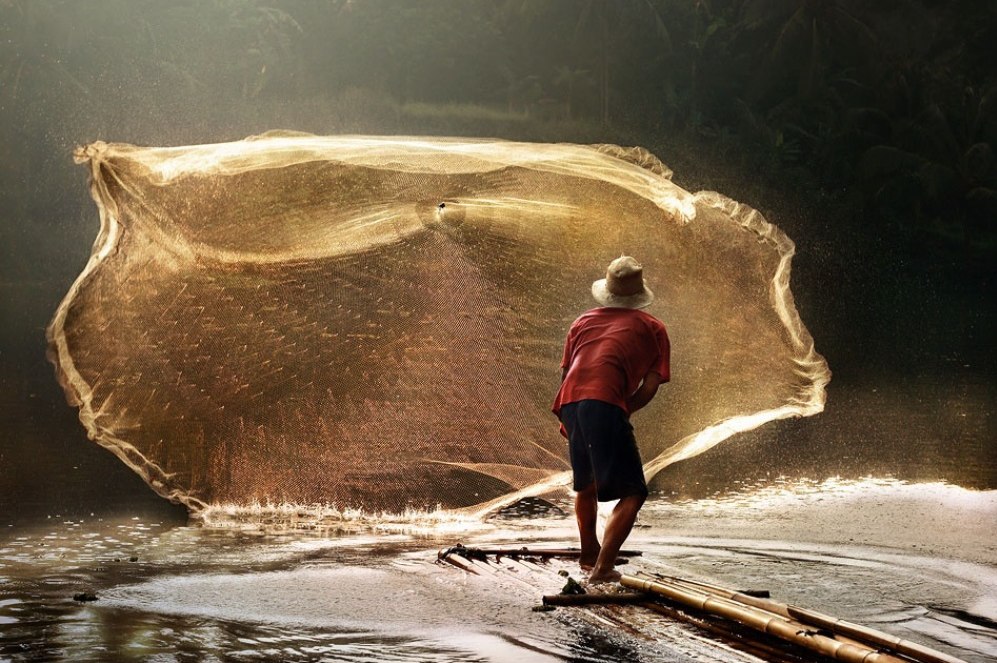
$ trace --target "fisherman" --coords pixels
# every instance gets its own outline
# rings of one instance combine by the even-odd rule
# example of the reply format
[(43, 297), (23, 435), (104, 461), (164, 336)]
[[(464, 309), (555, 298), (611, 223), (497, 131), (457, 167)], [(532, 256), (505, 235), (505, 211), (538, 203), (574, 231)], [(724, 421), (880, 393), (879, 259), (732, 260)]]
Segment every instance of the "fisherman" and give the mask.
[[(561, 365), (563, 378), (552, 409), (562, 422), (561, 431), (568, 439), (577, 520), (581, 545), (581, 568), (591, 571), (588, 581), (595, 583), (618, 581), (622, 574), (614, 570), (615, 561), (648, 494), (641, 459), (628, 417), (652, 401), (660, 384), (670, 380), (670, 343), (664, 323), (642, 310), (652, 303), (654, 295), (644, 282), (642, 266), (632, 257), (622, 256), (610, 263), (605, 278), (593, 282), (592, 295), (600, 305), (576, 318), (567, 335)], [(601, 545), (596, 532), (598, 502), (619, 500), (608, 519)]]

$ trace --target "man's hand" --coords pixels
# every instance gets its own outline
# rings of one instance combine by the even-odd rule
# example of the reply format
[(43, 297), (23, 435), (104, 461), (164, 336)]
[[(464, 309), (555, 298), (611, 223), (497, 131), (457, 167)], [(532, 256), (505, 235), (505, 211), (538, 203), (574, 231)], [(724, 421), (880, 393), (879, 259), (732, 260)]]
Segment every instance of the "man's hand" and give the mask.
[(662, 376), (655, 371), (650, 371), (643, 379), (642, 383), (638, 389), (631, 395), (627, 402), (628, 409), (631, 414), (642, 408), (652, 400), (662, 382)]

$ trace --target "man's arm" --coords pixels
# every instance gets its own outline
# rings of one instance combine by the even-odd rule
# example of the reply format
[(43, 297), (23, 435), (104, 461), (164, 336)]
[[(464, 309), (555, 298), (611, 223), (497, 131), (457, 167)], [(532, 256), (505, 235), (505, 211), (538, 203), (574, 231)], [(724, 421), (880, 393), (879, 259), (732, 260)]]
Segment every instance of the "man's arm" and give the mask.
[(628, 409), (631, 414), (647, 405), (654, 397), (662, 381), (662, 377), (658, 372), (651, 370), (644, 378), (641, 385), (630, 397), (627, 402)]

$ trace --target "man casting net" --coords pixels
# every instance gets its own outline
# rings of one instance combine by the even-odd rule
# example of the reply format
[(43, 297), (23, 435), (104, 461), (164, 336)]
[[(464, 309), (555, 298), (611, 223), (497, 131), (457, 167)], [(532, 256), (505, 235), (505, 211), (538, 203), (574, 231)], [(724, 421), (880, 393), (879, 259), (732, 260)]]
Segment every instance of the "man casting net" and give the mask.
[(90, 261), (61, 304), (49, 328), (50, 348), (60, 381), (92, 438), (122, 459), (160, 493), (198, 512), (211, 505), (322, 504), (376, 511), (479, 506), (567, 481), (567, 449), (548, 407), (558, 384), (563, 335), (578, 313), (589, 307), (588, 287), (604, 265), (624, 253), (640, 255), (657, 297), (647, 312), (667, 319), (676, 359), (671, 385), (635, 423), (647, 475), (765, 421), (821, 411), (829, 372), (796, 312), (788, 285), (792, 241), (753, 211), (715, 193), (690, 194), (672, 183), (664, 164), (640, 148), (400, 137), (333, 137), (274, 133), (234, 143), (165, 149), (95, 142), (76, 153), (88, 165), (102, 224)]

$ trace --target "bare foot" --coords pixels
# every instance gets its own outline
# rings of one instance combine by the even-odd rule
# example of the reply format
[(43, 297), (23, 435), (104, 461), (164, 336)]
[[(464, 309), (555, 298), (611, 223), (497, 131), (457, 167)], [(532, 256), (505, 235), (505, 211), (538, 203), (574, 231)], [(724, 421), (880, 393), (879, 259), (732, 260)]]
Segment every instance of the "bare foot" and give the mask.
[(599, 584), (615, 582), (619, 582), (622, 577), (620, 572), (610, 569), (612, 570), (598, 573), (594, 572), (589, 576), (588, 581), (591, 584)]
[(601, 548), (597, 548), (593, 551), (583, 551), (579, 559), (579, 564), (582, 570), (591, 571), (595, 566), (598, 560), (599, 555), (601, 551)]

